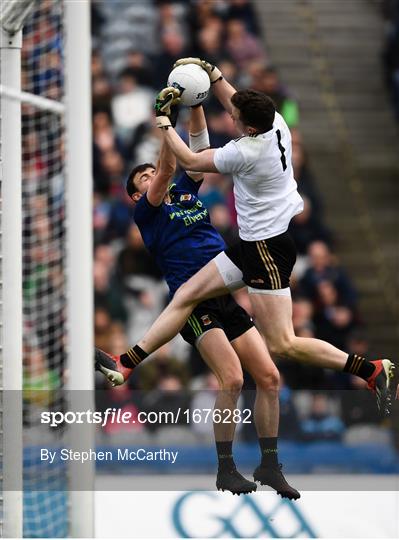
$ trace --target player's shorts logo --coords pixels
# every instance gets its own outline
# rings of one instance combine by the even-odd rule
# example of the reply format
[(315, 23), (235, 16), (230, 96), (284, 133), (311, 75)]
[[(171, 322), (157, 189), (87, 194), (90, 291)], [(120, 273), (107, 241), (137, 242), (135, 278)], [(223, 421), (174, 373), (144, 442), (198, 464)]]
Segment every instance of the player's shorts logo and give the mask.
[(253, 279), (249, 281), (252, 283), (264, 284), (264, 280), (260, 278), (256, 279)]
[(207, 326), (211, 324), (212, 322), (209, 316), (210, 315), (204, 315), (200, 317), (202, 318), (201, 319), (204, 326)]

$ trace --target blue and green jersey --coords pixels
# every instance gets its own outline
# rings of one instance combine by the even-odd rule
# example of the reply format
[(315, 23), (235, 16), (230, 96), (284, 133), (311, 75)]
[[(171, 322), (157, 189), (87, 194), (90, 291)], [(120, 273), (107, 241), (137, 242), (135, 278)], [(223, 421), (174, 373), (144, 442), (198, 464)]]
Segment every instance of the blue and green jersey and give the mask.
[(176, 182), (169, 187), (170, 203), (163, 202), (160, 206), (155, 207), (149, 203), (146, 195), (142, 196), (135, 208), (134, 219), (140, 230), (144, 243), (154, 257), (168, 284), (172, 296), (178, 288), (226, 247), (222, 238), (211, 224), (208, 211), (198, 197), (198, 193), (201, 183), (194, 181), (184, 172)]

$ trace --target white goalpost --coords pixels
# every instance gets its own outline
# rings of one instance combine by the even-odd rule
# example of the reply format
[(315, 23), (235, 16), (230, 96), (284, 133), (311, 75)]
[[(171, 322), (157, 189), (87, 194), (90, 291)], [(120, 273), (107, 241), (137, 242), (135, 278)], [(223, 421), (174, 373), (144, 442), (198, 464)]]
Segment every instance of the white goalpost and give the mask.
[[(8, 103), (1, 96), (1, 170), (1, 247), (2, 315), (1, 335), (2, 393), (2, 451), (3, 523), (2, 532), (4, 537), (22, 537), (22, 400), (12, 398), (13, 394), (22, 391), (22, 219), (21, 196), (21, 151), (14, 151), (21, 147), (21, 115), (19, 102)], [(1, 81), (18, 91), (20, 87), (20, 53), (22, 41), (22, 32), (18, 29), (13, 35), (0, 28), (0, 59)]]
[[(38, 425), (37, 417), (42, 409), (71, 410), (81, 402), (78, 394), (84, 394), (84, 403), (94, 408), (93, 402), (92, 267), (92, 225), (90, 19), (90, 3), (71, 0), (7, 0), (0, 7), (0, 97), (1, 101), (0, 132), (1, 233), (1, 334), (0, 338), (2, 494), (0, 506), (1, 535), (7, 537), (94, 537), (94, 510), (93, 506), (94, 474), (93, 465), (84, 469), (57, 467), (45, 469), (37, 462), (37, 451), (43, 436), (43, 426)], [(74, 448), (87, 449), (93, 446), (93, 432), (89, 429), (82, 430), (72, 426), (69, 435)]]

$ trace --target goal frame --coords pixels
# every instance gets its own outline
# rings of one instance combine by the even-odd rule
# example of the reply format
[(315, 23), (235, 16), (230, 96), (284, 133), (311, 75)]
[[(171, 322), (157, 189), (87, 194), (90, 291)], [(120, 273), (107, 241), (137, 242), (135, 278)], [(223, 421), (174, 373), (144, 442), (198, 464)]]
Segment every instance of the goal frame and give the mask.
[[(22, 436), (22, 252), (22, 160), (21, 137), (21, 105), (19, 101), (8, 102), (4, 97), (0, 95), (0, 105), (1, 123), (0, 132), (2, 161), (0, 173), (1, 177), (2, 213), (1, 217), (2, 255), (1, 263), (2, 283), (2, 341), (1, 345), (2, 365), (2, 383), (3, 477), (3, 537), (22, 538), (23, 526), (23, 503), (22, 480), (23, 447)], [(12, 34), (0, 27), (0, 78), (4, 85), (20, 90), (22, 29)], [(19, 398), (12, 397), (19, 394)]]
[[(11, 538), (23, 538), (23, 494), (22, 487), (23, 465), (22, 418), (22, 340), (23, 330), (22, 307), (22, 169), (21, 101), (52, 110), (56, 114), (62, 114), (64, 106), (54, 102), (52, 106), (44, 100), (21, 91), (21, 63), (22, 31), (0, 25), (1, 70), (0, 75), (3, 90), (0, 94), (1, 120), (1, 159), (0, 176), (2, 187), (2, 253), (6, 254), (2, 261), (2, 336), (1, 351), (3, 363), (2, 388), (3, 392), (3, 486), (21, 486), (20, 490), (3, 490), (3, 536)], [(92, 227), (91, 73), (90, 3), (64, 0), (64, 21), (67, 37), (65, 45), (65, 76), (66, 171), (65, 195), (66, 201), (67, 239), (66, 262), (68, 326), (68, 378), (67, 389), (71, 397), (77, 391), (87, 393), (84, 401), (94, 407), (93, 336)], [(85, 469), (83, 479), (81, 470), (70, 467), (69, 506), (70, 537), (94, 538), (94, 465)], [(71, 442), (78, 440), (81, 447), (89, 448), (94, 442), (93, 431), (89, 425), (83, 432), (71, 426)], [(18, 400), (7, 398), (9, 391), (17, 391), (20, 396)], [(29, 10), (25, 10), (19, 21), (21, 25)], [(31, 0), (24, 3), (33, 5)]]

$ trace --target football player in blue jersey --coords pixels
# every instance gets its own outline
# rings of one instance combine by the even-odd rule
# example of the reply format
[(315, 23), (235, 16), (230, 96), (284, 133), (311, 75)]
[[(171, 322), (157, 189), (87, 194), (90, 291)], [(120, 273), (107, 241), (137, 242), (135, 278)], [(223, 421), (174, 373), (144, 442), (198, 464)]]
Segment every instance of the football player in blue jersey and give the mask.
[[(228, 490), (235, 494), (248, 493), (256, 490), (256, 484), (244, 478), (236, 469), (232, 452), (235, 424), (232, 420), (243, 382), (243, 368), (250, 373), (256, 384), (256, 397), (254, 409), (254, 417), (261, 453), (261, 461), (257, 470), (263, 484), (271, 486), (283, 497), (294, 499), (301, 497), (298, 491), (289, 485), (282, 474), (277, 455), (277, 444), (279, 409), (278, 393), (279, 375), (262, 338), (245, 310), (237, 304), (230, 294), (207, 300), (198, 304), (180, 332), (183, 338), (198, 350), (204, 360), (217, 377), (220, 389), (215, 402), (215, 409), (222, 411), (221, 422), (213, 422), (218, 460), (218, 469), (216, 485), (219, 490)], [(163, 273), (168, 284), (171, 299), (177, 289), (200, 269), (226, 248), (224, 241), (211, 224), (208, 212), (198, 197), (198, 192), (203, 180), (203, 173), (183, 172), (179, 178), (170, 184), (175, 171), (176, 162), (168, 146), (164, 142), (157, 167), (150, 163), (144, 163), (134, 168), (128, 177), (126, 189), (135, 206), (134, 218), (139, 228), (146, 246), (152, 254)], [(123, 384), (132, 372), (131, 366), (140, 363), (141, 359), (134, 350), (130, 350), (127, 366), (120, 357), (113, 357), (96, 348), (96, 368), (106, 375), (113, 384)], [(190, 147), (196, 153), (210, 146), (204, 113), (201, 106), (190, 109)], [(177, 102), (174, 90), (164, 89), (158, 96), (157, 107), (166, 111), (169, 116), (173, 116), (173, 102)], [(244, 284), (239, 280), (237, 289)]]

